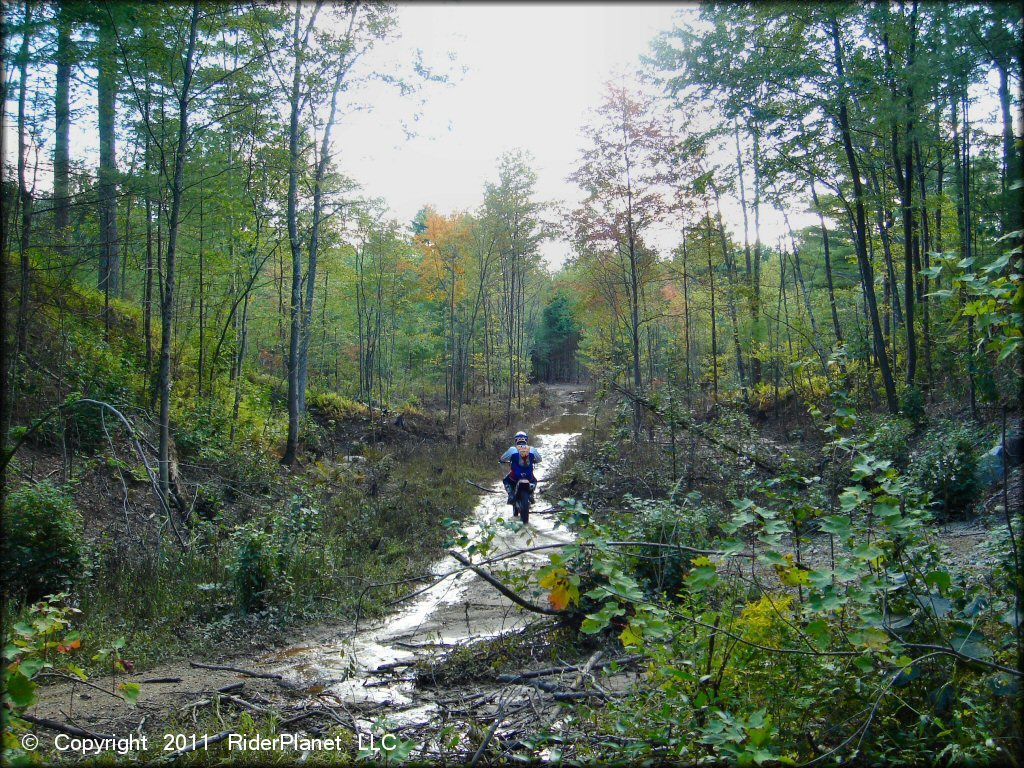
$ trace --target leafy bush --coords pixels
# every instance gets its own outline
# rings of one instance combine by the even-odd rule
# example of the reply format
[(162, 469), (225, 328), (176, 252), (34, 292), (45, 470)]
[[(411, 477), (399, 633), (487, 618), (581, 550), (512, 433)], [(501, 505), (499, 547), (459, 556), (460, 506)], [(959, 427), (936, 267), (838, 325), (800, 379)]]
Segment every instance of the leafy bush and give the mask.
[[(723, 519), (715, 507), (704, 502), (699, 492), (690, 492), (681, 506), (665, 500), (643, 500), (629, 497), (628, 501), (636, 514), (624, 516), (629, 522), (622, 534), (624, 539), (699, 548), (709, 545), (712, 532)], [(690, 568), (691, 553), (684, 550), (663, 549), (655, 554), (645, 552), (632, 566), (638, 579), (645, 588), (655, 593), (677, 594), (683, 586), (684, 579)]]
[(910, 439), (915, 430), (914, 424), (908, 419), (885, 416), (872, 425), (869, 421), (867, 435), (872, 454), (879, 458), (891, 461), (898, 468), (905, 469), (910, 459)]
[(922, 392), (918, 387), (911, 386), (904, 389), (900, 397), (900, 413), (915, 424), (919, 424), (923, 422), (926, 416), (924, 396)]
[(909, 472), (921, 489), (928, 492), (939, 510), (948, 515), (964, 514), (972, 509), (981, 491), (981, 485), (977, 476), (977, 452), (975, 447), (976, 435), (969, 427), (950, 421), (944, 421), (926, 432), (911, 459)]
[(251, 525), (238, 530), (235, 535), (235, 551), (233, 561), (229, 567), (237, 601), (243, 612), (251, 612), (266, 605), (268, 592), (275, 582), (278, 547), (272, 535)]
[(368, 414), (367, 408), (362, 404), (333, 392), (310, 389), (306, 396), (306, 403), (309, 408), (317, 412), (326, 419), (342, 420), (359, 416), (364, 416)]
[(9, 496), (3, 523), (3, 564), (6, 575), (4, 591), (10, 597), (24, 598), (33, 601), (46, 595), (58, 592), (69, 585), (79, 573), (82, 561), (82, 517), (72, 507), (71, 498), (61, 489), (45, 480), (33, 485), (26, 485)]

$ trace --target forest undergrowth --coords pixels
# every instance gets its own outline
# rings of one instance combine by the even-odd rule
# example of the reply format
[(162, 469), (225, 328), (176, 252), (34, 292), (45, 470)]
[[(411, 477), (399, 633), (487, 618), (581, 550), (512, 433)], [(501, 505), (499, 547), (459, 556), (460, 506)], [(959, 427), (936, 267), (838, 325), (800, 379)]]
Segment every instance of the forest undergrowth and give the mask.
[(1021, 506), (1020, 459), (994, 464), (990, 449), (1001, 446), (1006, 422), (1015, 425), (1020, 414), (992, 411), (975, 423), (952, 405), (894, 417), (859, 416), (840, 393), (829, 415), (797, 404), (766, 414), (736, 401), (715, 406), (689, 430), (673, 430), (669, 413), (649, 407), (652, 440), (641, 450), (618, 435), (632, 429), (628, 400), (605, 402), (605, 418), (582, 438), (560, 474), (564, 522), (577, 530), (577, 543), (553, 557), (548, 570), (551, 600), (579, 616), (581, 635), (642, 654), (644, 673), (628, 697), (566, 709), (566, 722), (548, 735), (569, 760), (721, 759), (733, 764), (802, 764), (824, 760), (872, 764), (1014, 764), (1019, 736), (1020, 633), (1014, 593), (1018, 567), (1012, 522)]
[[(5, 516), (5, 561), (10, 566), (4, 626), (31, 626), (32, 616), (74, 615), (75, 642), (87, 649), (114, 649), (125, 670), (143, 670), (169, 658), (210, 653), (234, 645), (270, 647), (298, 625), (335, 620), (351, 622), (378, 615), (443, 553), (445, 518), (460, 519), (474, 506), (479, 493), (465, 481), (491, 482), (496, 474), (494, 458), (508, 443), (501, 404), (468, 408), (465, 431), (458, 440), (435, 406), (410, 402), (388, 412), (329, 392), (311, 391), (301, 434), (302, 462), (288, 469), (279, 462), (286, 419), (282, 379), (253, 372), (241, 383), (239, 417), (231, 420), (231, 391), (209, 393), (200, 401), (187, 381), (175, 412), (175, 495), (181, 500), (168, 517), (152, 513), (152, 487), (144, 457), (154, 441), (153, 416), (146, 403), (148, 388), (137, 347), (138, 313), (118, 306), (110, 332), (95, 321), (97, 297), (86, 289), (55, 294), (37, 297), (42, 311), (31, 328), (34, 351), (22, 376), (26, 412), (45, 414), (15, 433), (20, 443), (9, 470), (15, 480)], [(109, 672), (109, 654), (75, 659), (84, 674)], [(542, 393), (529, 396), (517, 420), (537, 418), (547, 407)], [(48, 361), (58, 361), (64, 380), (51, 373)], [(132, 433), (112, 413), (124, 415)]]

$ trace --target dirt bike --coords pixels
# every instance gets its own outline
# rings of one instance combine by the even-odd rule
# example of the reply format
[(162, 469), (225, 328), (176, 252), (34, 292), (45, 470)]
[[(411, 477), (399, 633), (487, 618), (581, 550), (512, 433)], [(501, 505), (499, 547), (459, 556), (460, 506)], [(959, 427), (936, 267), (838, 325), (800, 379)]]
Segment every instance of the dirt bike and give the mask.
[(532, 491), (530, 481), (526, 478), (520, 478), (517, 482), (513, 499), (513, 516), (518, 517), (525, 526), (528, 522), (529, 518)]

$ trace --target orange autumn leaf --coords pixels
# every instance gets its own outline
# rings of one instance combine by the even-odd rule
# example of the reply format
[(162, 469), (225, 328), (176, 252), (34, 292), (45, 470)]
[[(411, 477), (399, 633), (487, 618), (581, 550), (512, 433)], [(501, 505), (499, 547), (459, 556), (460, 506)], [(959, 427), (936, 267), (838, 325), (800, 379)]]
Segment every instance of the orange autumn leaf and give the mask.
[(572, 583), (565, 568), (558, 568), (547, 573), (539, 582), (540, 586), (550, 590), (548, 597), (550, 605), (557, 610), (564, 610), (571, 604), (579, 602), (579, 589)]

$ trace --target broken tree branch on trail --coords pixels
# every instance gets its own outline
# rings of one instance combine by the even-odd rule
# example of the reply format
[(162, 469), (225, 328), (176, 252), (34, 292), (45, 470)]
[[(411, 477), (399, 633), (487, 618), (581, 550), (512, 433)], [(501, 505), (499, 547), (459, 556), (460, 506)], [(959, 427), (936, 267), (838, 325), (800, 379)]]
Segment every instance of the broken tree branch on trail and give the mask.
[(475, 565), (461, 554), (452, 550), (448, 550), (448, 554), (471, 570), (494, 587), (502, 594), (517, 605), (533, 612), (545, 615), (553, 615), (558, 616), (562, 615), (562, 611), (548, 608), (534, 604), (522, 598), (517, 594), (484, 569)]
[(23, 713), (16, 716), (20, 719), (38, 726), (54, 731), (72, 736), (99, 740), (112, 739), (117, 738), (111, 735), (103, 734), (90, 731), (68, 724), (44, 718), (36, 717), (27, 713)]
[(490, 489), (476, 483), (467, 479), (465, 482), (472, 486), (477, 488), (487, 493), (496, 494), (501, 492), (494, 489)]
[(190, 666), (196, 668), (220, 671), (228, 671), (243, 674), (249, 677), (278, 680), (282, 680), (283, 676), (279, 674), (263, 673), (231, 666), (213, 665), (190, 661)]

